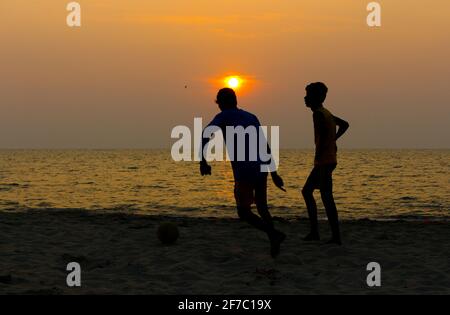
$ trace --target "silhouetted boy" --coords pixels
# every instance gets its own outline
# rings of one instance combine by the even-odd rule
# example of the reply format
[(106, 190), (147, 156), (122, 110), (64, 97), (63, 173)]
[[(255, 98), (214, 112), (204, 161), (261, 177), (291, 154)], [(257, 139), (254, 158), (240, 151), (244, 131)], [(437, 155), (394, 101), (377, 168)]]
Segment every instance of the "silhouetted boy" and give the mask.
[[(271, 253), (272, 257), (276, 257), (279, 253), (281, 242), (286, 238), (285, 234), (275, 229), (273, 221), (267, 205), (267, 173), (261, 170), (262, 161), (259, 156), (253, 162), (249, 157), (249, 152), (256, 147), (249, 148), (253, 144), (249, 141), (245, 141), (245, 159), (241, 160), (237, 158), (239, 154), (235, 146), (233, 154), (228, 150), (231, 159), (231, 163), (235, 181), (234, 192), (239, 217), (255, 227), (267, 233), (271, 244)], [(233, 127), (241, 126), (245, 128), (252, 126), (259, 130), (260, 124), (256, 116), (237, 107), (237, 98), (235, 93), (232, 89), (224, 88), (219, 91), (216, 102), (221, 110), (215, 117), (208, 126), (216, 126), (221, 129), (226, 143), (226, 126)], [(200, 168), (201, 175), (211, 175), (211, 168), (207, 163), (203, 155), (205, 146), (211, 139), (202, 137), (202, 146)], [(284, 191), (282, 178), (275, 171), (271, 173), (274, 184)], [(251, 205), (256, 202), (256, 207), (260, 216), (258, 216), (251, 211)], [(236, 138), (234, 144), (239, 143)], [(258, 141), (263, 140), (258, 137)]]
[[(316, 148), (314, 166), (302, 190), (302, 193), (307, 207), (311, 228), (310, 233), (305, 237), (304, 241), (311, 241), (320, 239), (318, 228), (317, 208), (313, 193), (314, 189), (320, 189), (321, 197), (325, 207), (332, 234), (332, 239), (327, 243), (341, 244), (338, 215), (332, 192), (332, 173), (337, 164), (337, 151), (336, 140), (340, 138), (347, 130), (349, 126), (347, 122), (331, 114), (323, 105), (327, 95), (328, 89), (325, 84), (318, 82), (307, 85), (306, 90), (305, 103), (313, 112), (315, 143)], [(340, 127), (336, 133), (336, 126)]]

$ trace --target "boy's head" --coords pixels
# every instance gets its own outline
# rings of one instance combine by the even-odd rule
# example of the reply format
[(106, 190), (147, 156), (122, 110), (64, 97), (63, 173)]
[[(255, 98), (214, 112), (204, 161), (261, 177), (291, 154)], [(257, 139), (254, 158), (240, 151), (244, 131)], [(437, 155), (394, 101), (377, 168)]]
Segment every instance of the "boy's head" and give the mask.
[(316, 82), (310, 84), (306, 86), (306, 95), (304, 99), (305, 101), (306, 106), (313, 109), (321, 106), (325, 100), (327, 95), (328, 89), (326, 85), (324, 83), (320, 82)]
[(219, 107), (223, 112), (223, 110), (237, 108), (237, 98), (235, 92), (230, 88), (224, 88), (218, 91), (216, 102), (219, 106)]

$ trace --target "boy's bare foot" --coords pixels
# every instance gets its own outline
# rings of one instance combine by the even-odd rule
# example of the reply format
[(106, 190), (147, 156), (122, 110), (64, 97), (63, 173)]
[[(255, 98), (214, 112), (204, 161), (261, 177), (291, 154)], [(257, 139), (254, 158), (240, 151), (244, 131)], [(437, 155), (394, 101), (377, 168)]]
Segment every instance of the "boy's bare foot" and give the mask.
[(286, 239), (286, 235), (282, 232), (278, 231), (275, 231), (273, 235), (270, 237), (271, 249), (271, 254), (272, 258), (276, 258), (279, 255), (280, 251), (280, 246), (282, 242)]

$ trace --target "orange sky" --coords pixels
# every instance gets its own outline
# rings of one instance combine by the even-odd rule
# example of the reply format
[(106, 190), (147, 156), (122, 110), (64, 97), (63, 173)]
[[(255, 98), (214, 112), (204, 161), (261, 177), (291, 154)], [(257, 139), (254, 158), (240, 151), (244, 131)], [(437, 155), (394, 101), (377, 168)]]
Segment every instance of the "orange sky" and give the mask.
[(418, 0), (398, 0), (382, 1), (382, 28), (370, 30), (366, 22), (368, 0), (273, 0), (232, 0), (222, 1), (200, 0), (171, 0), (157, 1), (135, 0), (80, 0), (82, 11), (82, 26), (78, 30), (67, 27), (65, 6), (70, 1), (54, 0), (31, 1), (19, 0), (2, 0), (0, 4), (0, 148), (136, 148), (169, 147), (173, 142), (170, 138), (170, 131), (176, 124), (192, 125), (194, 117), (211, 118), (217, 110), (214, 102), (218, 79), (230, 74), (241, 74), (250, 80), (239, 92), (241, 106), (258, 115), (265, 125), (280, 125), (281, 146), (307, 148), (313, 145), (311, 114), (303, 105), (304, 85), (312, 81), (325, 81), (330, 90), (326, 105), (332, 112), (349, 120), (352, 129), (341, 143), (342, 147), (376, 148), (450, 148), (450, 132), (450, 38), (450, 0), (433, 0), (426, 3)]

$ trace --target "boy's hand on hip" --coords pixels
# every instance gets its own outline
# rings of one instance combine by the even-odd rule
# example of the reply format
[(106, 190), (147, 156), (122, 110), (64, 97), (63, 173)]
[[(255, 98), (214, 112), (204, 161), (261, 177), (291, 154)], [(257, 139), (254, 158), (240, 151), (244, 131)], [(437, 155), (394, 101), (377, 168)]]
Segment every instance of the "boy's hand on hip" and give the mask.
[(273, 172), (272, 174), (271, 172), (273, 182), (277, 188), (278, 187), (281, 190), (285, 192), (286, 192), (286, 189), (284, 187), (284, 183), (282, 178), (275, 172)]

